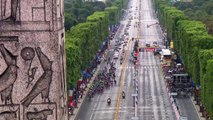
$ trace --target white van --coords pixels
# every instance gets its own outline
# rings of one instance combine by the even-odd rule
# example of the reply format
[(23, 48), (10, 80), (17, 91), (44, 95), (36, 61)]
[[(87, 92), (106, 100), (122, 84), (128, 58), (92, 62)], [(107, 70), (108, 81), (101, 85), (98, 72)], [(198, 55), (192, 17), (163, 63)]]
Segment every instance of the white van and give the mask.
[(119, 57), (119, 52), (115, 52), (114, 55), (114, 59), (118, 59)]

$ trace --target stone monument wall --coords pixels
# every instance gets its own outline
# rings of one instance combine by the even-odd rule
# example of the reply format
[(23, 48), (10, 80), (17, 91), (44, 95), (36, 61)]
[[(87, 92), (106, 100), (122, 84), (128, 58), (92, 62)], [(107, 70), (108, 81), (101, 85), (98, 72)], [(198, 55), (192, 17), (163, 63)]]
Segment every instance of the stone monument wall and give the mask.
[(64, 15), (63, 0), (0, 0), (0, 120), (35, 120), (67, 120), (67, 100), (65, 68), (64, 39)]

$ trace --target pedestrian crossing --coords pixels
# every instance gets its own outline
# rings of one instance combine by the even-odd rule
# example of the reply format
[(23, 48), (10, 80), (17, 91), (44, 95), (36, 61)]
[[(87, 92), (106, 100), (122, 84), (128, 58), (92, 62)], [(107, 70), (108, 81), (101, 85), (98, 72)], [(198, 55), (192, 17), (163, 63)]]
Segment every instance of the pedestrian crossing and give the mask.
[[(149, 111), (153, 109), (155, 111), (161, 110), (166, 108), (162, 107), (164, 106), (157, 106), (153, 107), (147, 106), (138, 106), (138, 110), (144, 111), (142, 110)], [(117, 107), (112, 107), (108, 108), (104, 108), (94, 109), (91, 111), (95, 111), (97, 113), (106, 112), (106, 111), (110, 112), (114, 112), (116, 108)], [(118, 109), (120, 109), (119, 112), (124, 112), (130, 109), (130, 110), (135, 108), (133, 107), (127, 106), (123, 106)], [(170, 111), (172, 110), (171, 108)]]
[[(125, 80), (123, 84), (126, 95), (127, 96), (125, 100), (121, 100), (121, 104), (119, 108), (119, 120), (130, 120), (133, 115), (134, 117), (134, 113), (133, 100), (132, 93), (135, 93), (135, 86), (138, 86), (137, 88), (139, 92), (138, 95), (138, 118), (141, 120), (168, 120), (166, 119), (173, 120), (172, 115), (172, 110), (167, 103), (167, 97), (165, 93), (162, 74), (160, 70), (161, 66), (159, 62), (152, 52), (141, 52), (139, 61), (137, 65), (137, 75), (134, 75), (135, 71), (134, 72), (135, 68), (132, 62), (127, 61), (127, 65), (122, 68), (119, 62), (116, 62), (116, 79), (119, 83), (121, 71), (125, 70), (126, 74), (125, 75)], [(119, 88), (120, 87), (116, 86), (107, 90), (102, 94), (95, 97), (92, 102), (94, 104), (89, 111), (91, 111), (90, 119), (87, 120), (114, 120), (114, 114), (116, 110), (116, 106), (117, 98)], [(108, 97), (112, 98), (112, 102), (110, 106), (107, 105), (106, 100)], [(137, 85), (135, 85), (135, 80), (138, 80)], [(109, 51), (114, 51), (114, 49), (110, 49)], [(145, 33), (146, 37), (147, 39), (147, 33)], [(115, 60), (118, 61), (120, 60)]]
[(158, 65), (141, 65), (142, 68), (160, 68), (162, 66)]
[[(139, 68), (161, 68), (161, 65), (138, 65), (140, 66), (136, 66)], [(133, 66), (127, 66), (123, 68), (127, 69), (135, 69), (135, 67)], [(118, 69), (122, 69), (120, 66)]]
[[(141, 76), (139, 80), (140, 86), (140, 91), (139, 95), (141, 96), (139, 99), (139, 106), (143, 106), (145, 108), (141, 108), (139, 109), (140, 115), (144, 116), (143, 117), (141, 120), (165, 120), (167, 119), (172, 120), (174, 119), (172, 113), (173, 112), (170, 104), (169, 103), (168, 99), (165, 98), (169, 98), (168, 97), (164, 88), (165, 85), (163, 85), (163, 77), (161, 71), (161, 66), (159, 60), (151, 53), (146, 53), (141, 53), (140, 56), (141, 58), (139, 74), (142, 74), (142, 78)], [(148, 65), (145, 63), (149, 63)]]

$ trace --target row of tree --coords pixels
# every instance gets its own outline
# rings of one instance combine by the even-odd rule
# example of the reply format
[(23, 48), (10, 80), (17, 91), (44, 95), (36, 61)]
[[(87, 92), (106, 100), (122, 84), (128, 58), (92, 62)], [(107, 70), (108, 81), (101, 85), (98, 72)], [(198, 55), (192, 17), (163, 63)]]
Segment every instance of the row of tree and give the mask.
[(77, 25), (79, 23), (85, 22), (88, 16), (92, 14), (96, 11), (105, 11), (103, 10), (107, 7), (106, 6), (103, 2), (99, 1), (93, 2), (86, 1), (88, 2), (84, 2), (84, 0), (65, 0), (64, 6), (65, 16), (65, 30), (69, 30), (72, 26)]
[(190, 75), (192, 76), (192, 78), (195, 82), (197, 84), (201, 85), (201, 96), (202, 102), (209, 113), (210, 113), (211, 117), (213, 117), (213, 86), (212, 88), (213, 82), (213, 36), (209, 35), (205, 24), (199, 21), (190, 20), (187, 15), (185, 15), (183, 11), (178, 10), (178, 9), (167, 4), (167, 2), (159, 0), (154, 0), (155, 5), (155, 9), (158, 14), (160, 24), (161, 24), (166, 28), (167, 32), (167, 39), (174, 42), (174, 48), (175, 50), (183, 60), (185, 67)]
[(82, 77), (81, 76), (81, 71), (90, 66), (90, 62), (93, 60), (96, 53), (101, 46), (102, 42), (107, 38), (110, 25), (114, 25), (118, 23), (119, 22), (119, 18), (121, 15), (123, 7), (124, 9), (127, 5), (127, 1), (129, 0), (118, 0), (113, 3), (111, 7), (107, 7), (104, 11), (98, 11), (93, 13), (92, 15), (88, 16), (86, 22), (80, 23), (74, 26), (69, 30), (66, 31), (66, 44), (65, 49), (66, 47), (67, 75), (67, 83), (68, 87), (71, 84), (76, 85), (77, 80)]
[(177, 2), (173, 5), (175, 6), (180, 10), (184, 11), (185, 14), (192, 20), (199, 20), (206, 24), (206, 25), (208, 28), (208, 32), (211, 34), (213, 34), (213, 8), (212, 10), (213, 6), (213, 1), (211, 0), (192, 0), (192, 2)]
[(69, 30), (72, 26), (79, 24), (77, 23), (82, 23), (87, 21), (87, 17), (94, 13), (96, 11), (104, 11), (106, 7), (108, 7), (115, 6), (119, 8), (117, 9), (122, 9), (123, 7), (127, 2), (127, 0), (117, 1), (119, 0), (108, 0), (104, 3), (100, 1), (95, 1), (93, 2), (81, 0), (65, 0), (65, 5), (64, 9), (65, 13), (65, 30)]

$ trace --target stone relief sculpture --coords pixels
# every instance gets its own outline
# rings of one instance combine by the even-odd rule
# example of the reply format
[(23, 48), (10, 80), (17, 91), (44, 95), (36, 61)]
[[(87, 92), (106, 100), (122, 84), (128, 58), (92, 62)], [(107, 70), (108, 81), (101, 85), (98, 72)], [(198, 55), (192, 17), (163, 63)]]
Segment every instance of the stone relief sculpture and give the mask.
[[(62, 73), (61, 87), (61, 90), (64, 90), (61, 92), (66, 92), (64, 91), (66, 87), (67, 86), (63, 86), (66, 85), (64, 83), (65, 79), (65, 75), (64, 66), (65, 68), (64, 64), (65, 66), (64, 59), (64, 52), (63, 47), (65, 46), (60, 45), (60, 56), (61, 54), (60, 61), (62, 63), (60, 63), (62, 67), (61, 69)], [(64, 94), (63, 93), (63, 95), (64, 95)]]
[(17, 11), (19, 0), (11, 0), (11, 19), (14, 21), (16, 21), (16, 17)]
[[(67, 112), (66, 73), (65, 69), (66, 60), (64, 54), (64, 45), (61, 43), (64, 38), (64, 0), (0, 0), (0, 52), (0, 120), (66, 120), (68, 117)], [(32, 109), (35, 108), (39, 109), (37, 111)], [(48, 106), (55, 107), (49, 109)], [(20, 109), (16, 112), (14, 111)]]
[(0, 1), (1, 3), (1, 7), (0, 5), (1, 9), (1, 17), (4, 19), (0, 19), (1, 20), (11, 20), (16, 21), (16, 17), (19, 3), (21, 1), (17, 0), (2, 0)]
[(15, 105), (15, 104), (11, 105), (1, 105), (0, 108), (1, 106), (0, 111), (0, 120), (20, 120), (20, 109), (18, 104)]
[(53, 114), (53, 110), (49, 109), (44, 109), (44, 110), (32, 112), (28, 112), (26, 113), (27, 117), (27, 120), (47, 120), (47, 118), (48, 116)]
[(16, 111), (3, 111), (5, 112), (1, 112), (0, 115), (0, 120), (17, 120), (17, 118)]
[(40, 78), (37, 81), (30, 92), (22, 101), (22, 105), (26, 107), (28, 107), (35, 97), (39, 95), (41, 92), (41, 95), (43, 102), (46, 102), (47, 99), (49, 103), (50, 102), (49, 97), (49, 92), (50, 86), (52, 79), (52, 72), (53, 74), (52, 68), (52, 64), (53, 62), (49, 60), (49, 58), (42, 52), (40, 47), (37, 47), (35, 50), (39, 59), (41, 65), (44, 71)]
[[(65, 96), (64, 96), (66, 92), (66, 90), (65, 92), (66, 87), (64, 82), (66, 81), (65, 78), (65, 73), (64, 66), (65, 68), (64, 64), (65, 66), (64, 59), (64, 48), (63, 50), (64, 46), (64, 42), (61, 46), (60, 44), (60, 56), (61, 54), (60, 61), (62, 63), (60, 63), (62, 67), (61, 69), (62, 73), (61, 88), (62, 92), (61, 90), (61, 97), (60, 97), (62, 101), (62, 104), (65, 100)], [(65, 114), (66, 110), (65, 111), (66, 107), (64, 105), (63, 107), (63, 103), (61, 107), (61, 108), (63, 112), (62, 114)]]
[(4, 102), (5, 105), (8, 104), (8, 101), (10, 102), (9, 104), (13, 104), (12, 99), (12, 95), (11, 95), (12, 93), (13, 85), (17, 78), (17, 72), (18, 68), (16, 64), (17, 64), (17, 56), (14, 56), (10, 51), (5, 48), (4, 44), (0, 44), (0, 52), (2, 55), (7, 65), (7, 69), (0, 75), (0, 89), (1, 101)]
[(63, 15), (64, 6), (63, 8), (63, 6), (64, 2), (63, 4), (62, 0), (60, 0), (59, 4), (60, 8), (60, 17), (64, 16)]
[(34, 56), (35, 58), (35, 52), (33, 48), (29, 47), (26, 47), (22, 49), (21, 52), (21, 56), (28, 64), (29, 62), (29, 66), (27, 74), (28, 76), (27, 87), (28, 89), (29, 85), (33, 85), (31, 82), (34, 80), (35, 74), (38, 68), (39, 67), (33, 67), (31, 70), (31, 66)]

